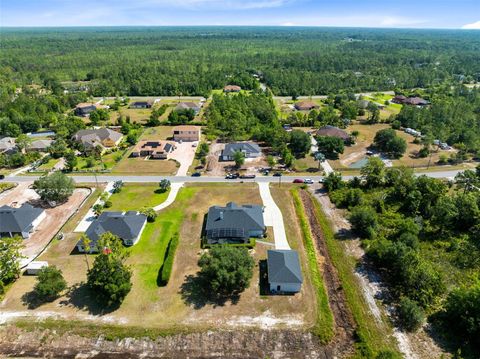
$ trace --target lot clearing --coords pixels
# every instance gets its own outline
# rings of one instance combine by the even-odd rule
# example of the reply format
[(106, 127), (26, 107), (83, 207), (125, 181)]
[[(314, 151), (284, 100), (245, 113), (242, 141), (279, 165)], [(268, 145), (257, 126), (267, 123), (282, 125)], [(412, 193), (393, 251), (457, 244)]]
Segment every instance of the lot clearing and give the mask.
[[(348, 169), (356, 162), (366, 158), (367, 149), (373, 142), (376, 133), (380, 130), (391, 127), (387, 124), (376, 124), (356, 123), (347, 128), (348, 132), (358, 131), (359, 133), (355, 144), (351, 146), (345, 146), (344, 152), (338, 160), (328, 160), (335, 170), (343, 170)], [(446, 151), (434, 149), (431, 157), (421, 158), (417, 158), (416, 155), (423, 145), (413, 143), (414, 137), (402, 131), (397, 130), (397, 135), (407, 141), (407, 149), (404, 155), (400, 159), (392, 161), (393, 166), (422, 167), (427, 167), (430, 163), (430, 167), (436, 166), (440, 168), (437, 164), (441, 154), (445, 154), (449, 156), (457, 151), (453, 150)]]
[(263, 168), (268, 166), (264, 156), (257, 158), (245, 159), (245, 162), (240, 169), (235, 169), (235, 161), (222, 161), (220, 158), (221, 154), (225, 147), (226, 143), (219, 143), (215, 142), (210, 145), (210, 149), (209, 153), (207, 157), (206, 173), (211, 176), (224, 176), (228, 172), (233, 172), (258, 173), (259, 168)]
[[(79, 188), (74, 190), (73, 194), (67, 202), (53, 208), (45, 207), (46, 217), (40, 223), (28, 239), (23, 240), (24, 247), (21, 252), (25, 257), (21, 262), (23, 266), (31, 261), (43, 250), (72, 214), (74, 214), (82, 203), (92, 191), (86, 188)], [(41, 206), (38, 195), (29, 187), (30, 183), (22, 183), (13, 189), (0, 195), (0, 205), (10, 205), (14, 207), (18, 207), (27, 202), (35, 206)]]

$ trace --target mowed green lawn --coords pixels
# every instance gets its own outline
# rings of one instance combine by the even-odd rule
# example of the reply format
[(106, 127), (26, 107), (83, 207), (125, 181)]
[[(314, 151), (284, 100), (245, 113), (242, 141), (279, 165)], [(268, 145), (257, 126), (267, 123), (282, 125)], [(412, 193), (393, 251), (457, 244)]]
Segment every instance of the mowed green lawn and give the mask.
[(139, 242), (130, 249), (130, 256), (128, 262), (134, 270), (134, 276), (138, 278), (135, 282), (134, 286), (140, 286), (144, 297), (150, 301), (154, 301), (158, 299), (158, 289), (157, 278), (164, 261), (167, 248), (171, 238), (175, 233), (179, 233), (185, 214), (184, 207), (188, 201), (196, 192), (196, 188), (183, 188), (178, 195), (174, 206), (168, 208), (160, 212), (154, 223), (148, 223)]
[(139, 210), (143, 207), (154, 207), (164, 202), (168, 195), (169, 191), (163, 193), (159, 193), (159, 187), (158, 183), (126, 183), (120, 193), (116, 193), (111, 196), (109, 200), (112, 202), (112, 207), (108, 208), (108, 210), (120, 211)]

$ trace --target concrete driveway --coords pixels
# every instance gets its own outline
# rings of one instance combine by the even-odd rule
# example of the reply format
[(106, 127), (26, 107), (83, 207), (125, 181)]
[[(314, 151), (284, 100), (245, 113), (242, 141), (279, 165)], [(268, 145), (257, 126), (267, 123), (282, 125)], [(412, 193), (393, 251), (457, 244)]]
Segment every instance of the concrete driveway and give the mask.
[(276, 204), (270, 192), (269, 183), (265, 182), (260, 182), (259, 185), (260, 196), (261, 196), (265, 209), (264, 210), (264, 220), (266, 226), (272, 226), (273, 228), (275, 245), (275, 249), (284, 250), (289, 250), (290, 248), (286, 235), (283, 218), (283, 216), (279, 208)]
[(198, 144), (198, 142), (186, 142), (178, 143), (177, 141), (176, 146), (177, 148), (170, 154), (170, 158), (175, 160), (179, 162), (180, 166), (178, 169), (176, 176), (186, 176), (189, 168), (191, 165), (194, 159), (197, 146), (191, 146), (194, 144)]

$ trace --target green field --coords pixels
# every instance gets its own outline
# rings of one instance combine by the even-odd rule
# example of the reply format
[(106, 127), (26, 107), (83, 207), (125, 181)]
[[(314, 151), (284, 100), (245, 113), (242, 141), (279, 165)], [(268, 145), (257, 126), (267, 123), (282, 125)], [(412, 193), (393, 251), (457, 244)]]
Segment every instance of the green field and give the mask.
[(146, 208), (154, 207), (164, 202), (168, 195), (169, 191), (162, 193), (157, 192), (159, 189), (159, 185), (150, 183), (126, 183), (123, 187), (121, 192), (113, 194), (109, 200), (113, 203), (109, 210), (125, 211), (132, 210), (139, 210), (143, 207), (148, 207)]

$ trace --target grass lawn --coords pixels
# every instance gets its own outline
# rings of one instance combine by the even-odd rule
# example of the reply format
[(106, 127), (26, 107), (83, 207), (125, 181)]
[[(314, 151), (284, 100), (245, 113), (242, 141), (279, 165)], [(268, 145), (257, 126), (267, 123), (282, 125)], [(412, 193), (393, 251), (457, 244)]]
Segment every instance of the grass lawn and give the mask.
[(127, 155), (113, 168), (112, 173), (117, 174), (134, 175), (138, 174), (139, 175), (175, 175), (178, 169), (177, 162), (173, 160), (153, 160), (142, 158), (134, 158), (130, 157), (128, 152)]
[(315, 175), (319, 175), (321, 170), (321, 168), (319, 171), (319, 167), (318, 163), (312, 155), (313, 154), (308, 154), (303, 158), (295, 159), (294, 164), (295, 171), (298, 172), (295, 174), (302, 173), (303, 173)]
[(116, 123), (117, 118), (120, 116), (130, 117), (131, 123), (142, 123), (146, 122), (149, 118), (152, 111), (152, 109), (131, 109), (126, 106), (122, 106), (124, 107), (120, 107), (118, 111), (114, 111), (110, 112), (110, 123)]
[(52, 169), (60, 160), (61, 159), (57, 159), (51, 158), (48, 162), (43, 164), (36, 169), (39, 171), (48, 171)]
[(143, 207), (154, 207), (164, 202), (167, 197), (169, 192), (161, 193), (155, 193), (159, 188), (158, 183), (125, 183), (120, 193), (113, 194), (109, 199), (112, 203), (112, 207), (108, 208), (108, 210), (119, 211), (138, 210), (140, 209), (139, 204)]
[(156, 126), (158, 127), (154, 127), (146, 128), (145, 130), (140, 138), (140, 140), (164, 140), (171, 139), (173, 136), (173, 130), (174, 126)]
[(6, 183), (2, 182), (1, 184), (0, 182), (0, 193), (2, 193), (15, 187), (17, 185), (13, 183)]
[[(300, 251), (305, 280), (301, 292), (293, 296), (263, 296), (259, 288), (260, 273), (259, 262), (266, 259), (266, 252), (272, 245), (259, 244), (250, 252), (256, 263), (250, 285), (240, 296), (237, 302), (212, 303), (199, 292), (196, 277), (199, 268), (197, 263), (203, 251), (200, 247), (200, 238), (205, 215), (211, 205), (224, 205), (231, 200), (241, 204), (262, 204), (256, 183), (232, 184), (206, 184), (187, 185), (181, 189), (174, 204), (159, 212), (156, 222), (147, 224), (139, 243), (129, 249), (130, 255), (127, 261), (133, 270), (132, 289), (118, 310), (106, 313), (95, 302), (84, 284), (87, 267), (84, 255), (73, 254), (72, 250), (78, 240), (79, 234), (66, 233), (65, 239), (57, 242), (39, 258), (59, 267), (63, 272), (71, 288), (70, 292), (53, 302), (29, 309), (22, 300), (23, 295), (33, 289), (35, 277), (22, 276), (10, 289), (0, 307), (1, 311), (30, 311), (59, 313), (65, 321), (78, 322), (79, 331), (85, 330), (85, 315), (90, 314), (98, 315), (94, 323), (101, 327), (106, 324), (121, 326), (127, 332), (131, 327), (134, 334), (139, 327), (149, 329), (170, 332), (266, 325), (276, 327), (309, 328), (313, 326), (316, 312), (315, 299), (305, 258), (299, 225), (294, 213), (293, 203), (287, 195), (288, 187), (279, 189), (286, 199), (279, 204), (284, 212), (288, 238), (292, 247)], [(169, 283), (163, 287), (157, 286), (157, 277), (165, 256), (166, 247), (172, 235), (177, 232), (181, 235)], [(142, 195), (132, 197), (131, 207), (140, 207), (144, 206)], [(115, 206), (126, 206), (126, 200), (112, 197)], [(126, 195), (131, 191), (126, 186), (122, 193)], [(93, 262), (94, 256), (88, 255), (89, 265)], [(54, 328), (52, 319), (48, 324)], [(71, 331), (75, 332), (77, 326), (73, 326)], [(87, 330), (96, 331), (93, 326)]]
[(86, 170), (95, 171), (107, 169), (112, 169), (118, 162), (120, 160), (124, 157), (127, 152), (126, 150), (119, 150), (102, 156), (101, 160), (95, 160), (93, 167), (87, 167), (87, 157), (78, 157), (77, 166), (74, 168), (77, 170)]

